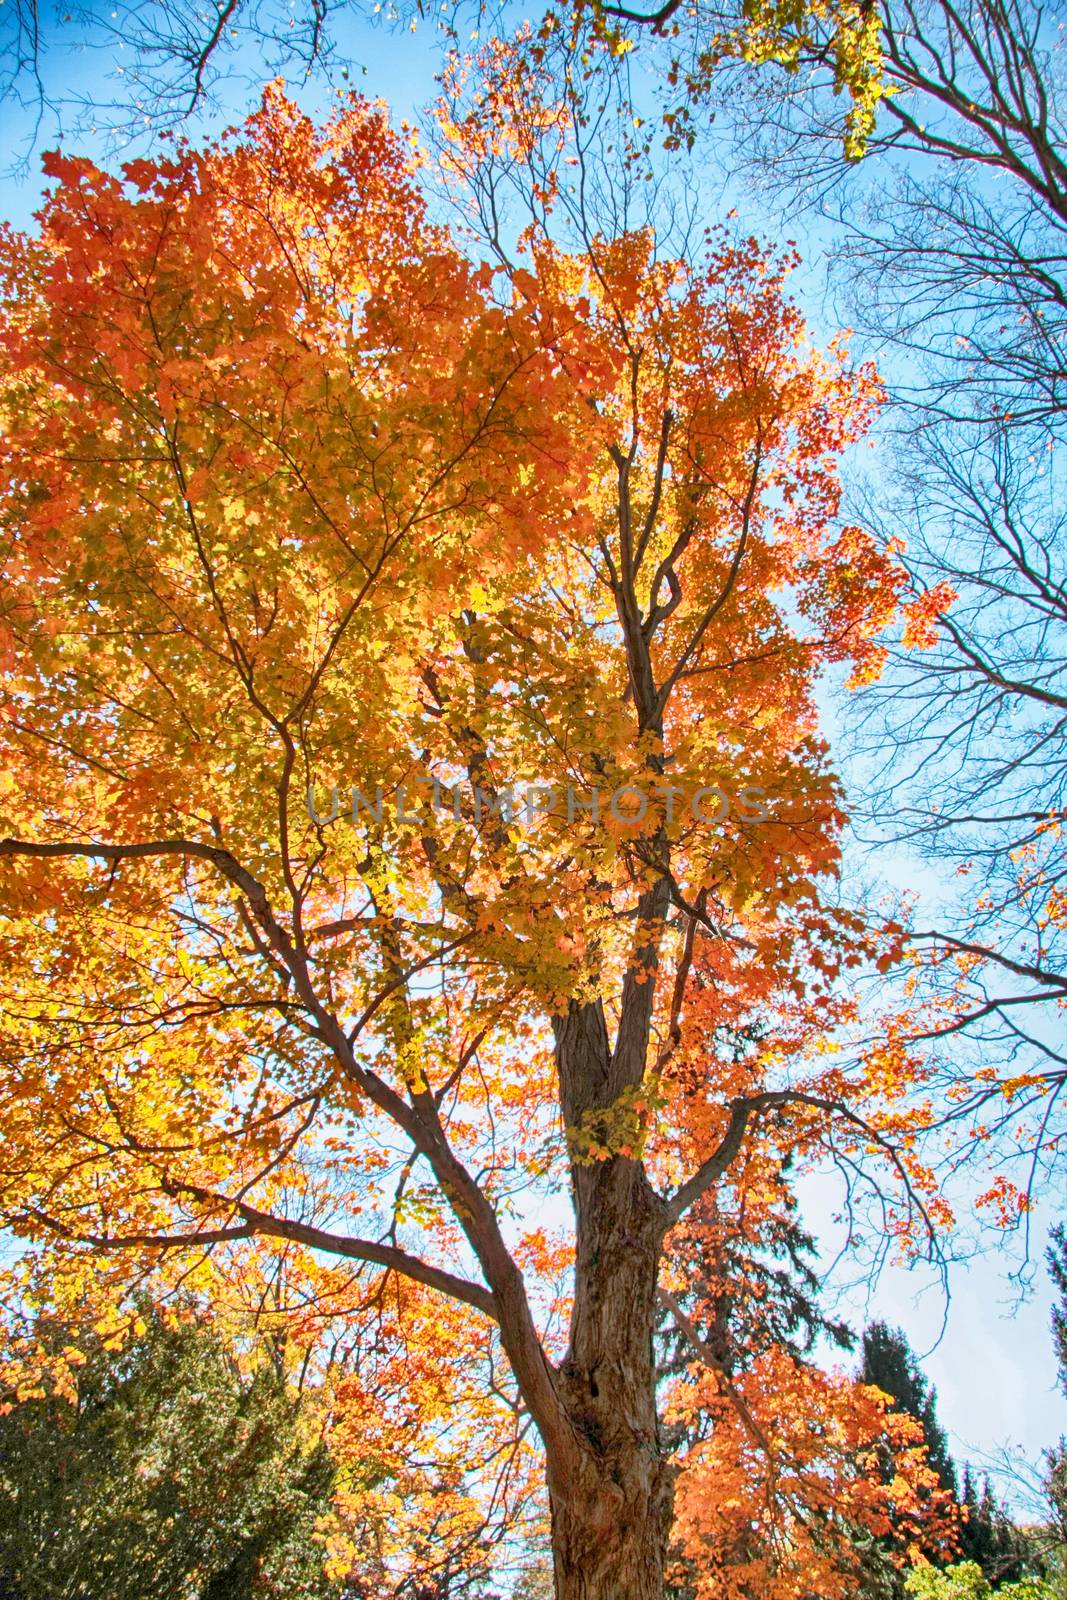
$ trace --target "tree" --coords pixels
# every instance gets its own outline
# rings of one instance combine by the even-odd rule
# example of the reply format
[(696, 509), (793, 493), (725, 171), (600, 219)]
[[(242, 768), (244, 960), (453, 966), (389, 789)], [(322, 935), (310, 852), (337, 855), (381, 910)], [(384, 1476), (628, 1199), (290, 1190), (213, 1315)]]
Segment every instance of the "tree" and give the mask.
[[(867, 791), (877, 831), (891, 828), (970, 876), (976, 894), (913, 931), (928, 1008), (912, 1016), (914, 1040), (947, 1090), (963, 1098), (947, 1124), (972, 1151), (996, 1136), (1022, 1150), (1021, 1179), (991, 1187), (984, 1199), (1001, 1223), (1025, 1220), (1030, 1189), (1056, 1155), (1064, 1064), (1053, 1040), (1064, 993), (1062, 859), (1063, 771), (1055, 757), (1063, 731), (1061, 548), (1058, 473), (1050, 469), (1047, 494), (1033, 491), (1030, 461), (1055, 436), (1062, 405), (1063, 122), (1058, 57), (1041, 9), (1025, 0), (976, 0), (968, 6), (852, 3), (634, 6), (592, 0), (576, 8), (550, 8), (525, 55), (538, 64), (560, 37), (568, 42), (561, 80), (592, 73), (602, 85), (635, 42), (662, 55), (670, 144), (694, 138), (707, 104), (729, 121), (748, 103), (743, 144), (774, 184), (824, 199), (844, 191), (842, 262), (857, 325), (881, 347), (894, 343), (923, 377), (894, 386), (919, 440), (900, 457), (898, 493), (862, 519), (896, 543), (902, 516), (911, 528), (906, 568), (918, 624), (892, 660), (884, 692), (856, 722), (873, 733), (879, 768)], [(119, 106), (97, 110), (167, 127), (197, 109), (226, 70), (229, 49), (252, 40), (305, 73), (332, 56), (331, 25), (340, 5), (279, 16), (256, 0), (230, 0), (215, 12), (134, 2), (92, 19), (93, 37), (128, 49)], [(10, 90), (40, 97), (43, 38), (36, 6), (18, 0), (3, 13), (12, 32)], [(970, 429), (965, 439), (930, 425), (944, 420)], [(1017, 435), (1027, 425), (1040, 428), (1040, 442)], [(864, 173), (858, 188), (844, 181), (856, 166)]]
[(871, 509), (867, 524), (887, 539), (906, 527), (909, 547), (902, 557), (918, 586), (950, 603), (928, 623), (922, 650), (892, 647), (884, 680), (870, 695), (871, 722), (857, 753), (872, 775), (868, 814), (882, 835), (924, 851), (955, 883), (930, 910), (907, 912), (916, 956), (907, 969), (911, 1021), (903, 1030), (957, 1103), (947, 1123), (959, 1153), (1009, 1141), (1023, 1150), (1020, 1175), (986, 1197), (1007, 1222), (1026, 1221), (1029, 1191), (1056, 1159), (1064, 1069), (1054, 1027), (1067, 989), (1064, 976), (1063, 855), (1061, 828), (1065, 775), (1058, 755), (1063, 733), (1063, 531), (1057, 502), (1058, 455), (1017, 430), (969, 438), (955, 426), (931, 424), (922, 441), (907, 449), (900, 467), (910, 481)]
[[(308, 76), (314, 71), (335, 68), (347, 79), (355, 62), (338, 44), (337, 19), (355, 12), (367, 28), (377, 23), (436, 26), (452, 44), (462, 33), (461, 22), (475, 20), (486, 33), (507, 31), (510, 21), (504, 5), (480, 0), (442, 18), (420, 2), (372, 8), (353, 0), (314, 0), (305, 8), (280, 9), (264, 0), (225, 0), (207, 13), (182, 0), (169, 0), (165, 8), (140, 0), (124, 0), (107, 14), (68, 12), (44, 19), (31, 0), (17, 0), (3, 17), (4, 68), (0, 78), (0, 99), (36, 109), (36, 113), (71, 114), (72, 101), (53, 85), (51, 59), (62, 47), (90, 49), (113, 57), (109, 101), (100, 93), (76, 109), (99, 123), (167, 129), (206, 106), (241, 56), (251, 49), (267, 69)], [(692, 7), (684, 31), (678, 25), (676, 0), (650, 13), (598, 1), (594, 4), (546, 8), (546, 30), (589, 20), (595, 41), (618, 49), (620, 24), (693, 43), (692, 62), (685, 74), (689, 94), (702, 96), (709, 70), (723, 58), (783, 62), (793, 70), (813, 53), (823, 62), (834, 56), (834, 87), (847, 90), (853, 103), (848, 122), (851, 149), (861, 150), (883, 90), (877, 19), (851, 5), (823, 0), (786, 10), (766, 4), (746, 8)], [(672, 78), (683, 72), (681, 60), (673, 61)], [(676, 116), (685, 120), (684, 102)]]
[[(903, 1333), (877, 1321), (866, 1328), (862, 1340), (862, 1358), (857, 1379), (884, 1396), (893, 1416), (910, 1418), (924, 1446), (931, 1481), (922, 1492), (928, 1496), (933, 1488), (954, 1510), (950, 1539), (945, 1540), (940, 1549), (925, 1548), (926, 1559), (940, 1568), (959, 1553), (967, 1534), (959, 1509), (958, 1477), (945, 1434), (936, 1415), (936, 1394), (927, 1381)], [(910, 1529), (895, 1517), (880, 1538), (860, 1543), (863, 1572), (860, 1593), (872, 1600), (903, 1600), (908, 1563), (914, 1558)], [(883, 1449), (878, 1466), (883, 1479), (892, 1479), (897, 1471), (891, 1455)]]
[[(918, 1421), (890, 1411), (887, 1396), (839, 1371), (826, 1372), (814, 1356), (821, 1342), (835, 1352), (851, 1349), (855, 1338), (843, 1323), (827, 1318), (819, 1306), (820, 1281), (811, 1267), (815, 1246), (798, 1221), (787, 1150), (749, 1151), (726, 1183), (694, 1206), (672, 1249), (673, 1286), (661, 1292), (668, 1433), (680, 1463), (670, 1596), (675, 1600), (730, 1596), (790, 1600), (816, 1592), (825, 1597), (852, 1595), (870, 1572), (878, 1538), (895, 1526), (907, 1532), (907, 1542), (936, 1556), (953, 1544), (953, 1501), (939, 1489)], [(892, 1558), (885, 1558), (886, 1574), (897, 1575)]]
[[(135, 0), (101, 11), (45, 13), (33, 0), (16, 0), (0, 21), (4, 65), (0, 73), (0, 103), (20, 106), (33, 114), (35, 140), (46, 117), (61, 124), (73, 117), (76, 128), (110, 126), (125, 132), (167, 131), (212, 103), (221, 86), (232, 76), (240, 50), (251, 46), (271, 68), (306, 78), (317, 65), (327, 68), (333, 53), (331, 21), (339, 7), (315, 0), (305, 9), (280, 10), (263, 0), (225, 0), (207, 12), (178, 0), (159, 5)], [(89, 105), (70, 94), (59, 64), (67, 51), (92, 51), (111, 68), (100, 74)], [(369, 6), (365, 16), (369, 27), (374, 16)]]
[[(891, 1529), (899, 1532), (899, 1564), (909, 1548), (940, 1554), (953, 1540), (953, 1500), (939, 1488), (918, 1421), (891, 1410), (887, 1396), (841, 1372), (827, 1372), (810, 1357), (819, 1334), (841, 1346), (852, 1343), (845, 1329), (821, 1316), (813, 1298), (815, 1286), (804, 1258), (811, 1247), (790, 1216), (794, 1207), (782, 1192), (779, 1153), (774, 1160), (751, 1159), (734, 1179), (741, 1191), (728, 1211), (711, 1218), (696, 1207), (672, 1265), (684, 1287), (662, 1294), (679, 1335), (677, 1354), (666, 1370), (681, 1374), (669, 1391), (668, 1413), (683, 1442), (678, 1490), (672, 1594), (683, 1600), (729, 1596), (787, 1600), (816, 1593), (830, 1600), (855, 1594)], [(887, 1574), (895, 1572), (894, 1554), (883, 1561)]]
[(712, 0), (685, 7), (672, 1), (650, 8), (609, 0), (587, 7), (610, 54), (641, 46), (660, 64), (675, 143), (699, 136), (701, 110), (720, 112), (739, 88), (753, 100), (765, 140), (784, 161), (786, 179), (808, 172), (814, 159), (826, 188), (841, 180), (841, 160), (856, 166), (873, 153), (901, 151), (944, 159), (950, 164), (974, 161), (1011, 174), (1038, 196), (1061, 186), (1063, 171), (1058, 145), (1063, 133), (1054, 96), (1047, 92), (1059, 69), (1042, 11), (1029, 0), (973, 0), (959, 8), (943, 0), (928, 6), (897, 0), (856, 7), (827, 1), (791, 7)]
[[(543, 1449), (559, 1600), (661, 1596), (676, 1472), (662, 1436), (653, 1338), (673, 1229), (743, 1162), (831, 1159), (879, 1188), (901, 1248), (920, 1248), (943, 1213), (898, 1104), (841, 1071), (827, 1037), (856, 1014), (838, 979), (874, 952), (858, 918), (831, 903), (842, 811), (813, 698), (822, 665), (849, 660), (862, 678), (897, 600), (898, 576), (859, 529), (837, 525), (839, 452), (863, 430), (875, 395), (871, 375), (807, 348), (778, 263), (753, 244), (712, 246), (700, 262), (659, 257), (649, 231), (620, 232), (569, 254), (534, 227), (519, 258), (499, 271), (472, 263), (425, 213), (412, 144), (390, 131), (382, 111), (355, 100), (320, 133), (274, 90), (245, 128), (215, 146), (105, 174), (83, 159), (57, 158), (38, 236), (4, 239), (4, 911), (4, 1214), (37, 1251), (17, 1272), (40, 1275), (59, 1308), (85, 1298), (115, 1327), (135, 1272), (164, 1292), (184, 1276), (252, 1303), (273, 1259), (284, 1262), (285, 1320), (311, 1347), (330, 1323), (364, 1356), (337, 1379), (337, 1396), (394, 1448), (406, 1409), (451, 1447), (447, 1506), (472, 1561), (483, 1558), (485, 1518), (463, 1495), (475, 1459), (513, 1483), (532, 1426)], [(490, 98), (458, 137), (529, 159)], [(404, 1357), (402, 1382), (371, 1331), (385, 1318)], [(739, 1056), (717, 1042), (758, 1023), (761, 1037)], [(574, 1210), (555, 1232), (549, 1200), (564, 1191)]]
[[(1067, 1233), (1062, 1224), (1053, 1228), (1046, 1256), (1047, 1265), (1059, 1300), (1052, 1313), (1052, 1328), (1054, 1347), (1057, 1356), (1061, 1391), (1067, 1392)], [(1045, 1491), (1050, 1512), (1054, 1542), (1061, 1548), (1067, 1544), (1067, 1440), (1061, 1438), (1058, 1445), (1046, 1453)]]
[(1032, 1574), (1035, 1566), (1040, 1574), (1041, 1568), (1034, 1546), (995, 1497), (988, 1476), (984, 1479), (980, 1495), (971, 1470), (965, 1467), (960, 1503), (967, 1511), (961, 1531), (960, 1545), (963, 1558), (977, 1564), (985, 1577), (998, 1587)]
[[(910, 845), (953, 875), (942, 904), (922, 918), (901, 907), (919, 963), (904, 965), (906, 1023), (884, 1021), (877, 1042), (908, 1048), (956, 1104), (942, 1125), (972, 1155), (996, 1141), (1022, 1151), (1019, 1180), (1003, 1179), (983, 1198), (998, 1221), (1025, 1224), (1030, 1190), (1057, 1155), (1064, 1076), (1057, 1026), (1065, 994), (1062, 823), (1064, 804), (1064, 636), (1061, 438), (1063, 359), (1064, 112), (1061, 58), (1039, 6), (977, 0), (968, 6), (740, 7), (714, 5), (593, 8), (607, 30), (591, 58), (585, 39), (559, 46), (555, 79), (577, 74), (582, 50), (603, 84), (632, 42), (665, 58), (669, 126), (694, 133), (709, 102), (744, 173), (795, 208), (817, 199), (836, 225), (836, 265), (847, 317), (874, 350), (888, 351), (889, 441), (875, 483), (853, 496), (853, 509), (906, 571), (907, 612), (865, 697), (852, 705), (854, 818), (875, 841)], [(857, 57), (842, 52), (842, 28), (864, 33), (857, 111), (873, 117), (853, 133), (859, 163), (842, 160), (840, 92)], [(532, 47), (540, 60), (563, 29), (551, 26)]]
[[(269, 1352), (260, 1348), (255, 1371), (242, 1373), (237, 1356), (217, 1334), (190, 1323), (169, 1324), (144, 1304), (142, 1330), (115, 1353), (98, 1337), (83, 1343), (76, 1402), (50, 1392), (9, 1405), (0, 1421), (0, 1567), (16, 1600), (143, 1600), (147, 1594), (178, 1600), (252, 1600), (252, 1596), (327, 1597), (341, 1592), (324, 1574), (325, 1551), (316, 1529), (329, 1518), (333, 1467), (313, 1416), (295, 1403)], [(64, 1330), (44, 1329), (46, 1341), (63, 1343)]]

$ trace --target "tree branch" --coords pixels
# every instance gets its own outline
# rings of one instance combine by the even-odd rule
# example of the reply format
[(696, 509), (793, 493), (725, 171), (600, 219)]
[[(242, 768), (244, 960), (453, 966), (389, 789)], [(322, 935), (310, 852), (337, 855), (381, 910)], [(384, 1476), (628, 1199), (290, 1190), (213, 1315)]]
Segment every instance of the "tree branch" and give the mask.
[(210, 1245), (261, 1236), (274, 1237), (301, 1244), (328, 1254), (381, 1266), (470, 1305), (496, 1320), (498, 1311), (490, 1290), (424, 1261), (401, 1248), (336, 1233), (293, 1220), (275, 1217), (244, 1201), (212, 1194), (191, 1184), (177, 1183), (167, 1186), (169, 1192), (181, 1191), (190, 1194), (203, 1204), (231, 1210), (244, 1218), (243, 1224), (174, 1234), (138, 1233), (113, 1236), (77, 1232), (36, 1207), (25, 1215), (71, 1243), (79, 1243), (103, 1250), (149, 1248), (170, 1250)]

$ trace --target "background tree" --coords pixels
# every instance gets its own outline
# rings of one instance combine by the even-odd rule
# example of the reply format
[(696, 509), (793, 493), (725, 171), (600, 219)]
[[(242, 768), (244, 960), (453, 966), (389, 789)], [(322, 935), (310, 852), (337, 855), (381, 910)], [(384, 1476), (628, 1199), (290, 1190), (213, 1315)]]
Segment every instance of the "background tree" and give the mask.
[[(828, 1597), (881, 1593), (871, 1580), (876, 1570), (886, 1594), (916, 1547), (936, 1555), (954, 1548), (953, 1499), (940, 1489), (918, 1421), (891, 1410), (886, 1396), (840, 1371), (827, 1372), (812, 1355), (820, 1338), (839, 1349), (851, 1347), (849, 1330), (822, 1315), (807, 1257), (813, 1247), (795, 1221), (795, 1205), (782, 1173), (782, 1154), (747, 1159), (734, 1176), (732, 1192), (695, 1207), (673, 1260), (679, 1286), (662, 1294), (674, 1330), (664, 1371), (675, 1376), (667, 1409), (679, 1441), (678, 1517), (671, 1593), (684, 1600), (729, 1596), (792, 1600), (815, 1593)], [(893, 1527), (900, 1531), (900, 1544), (891, 1551), (885, 1539)]]
[(964, 1472), (960, 1503), (966, 1510), (960, 1541), (962, 1557), (978, 1565), (987, 1579), (997, 1586), (1042, 1572), (1042, 1564), (1037, 1546), (1013, 1520), (994, 1494), (988, 1475), (984, 1477), (980, 1493), (974, 1476), (968, 1466)]
[(908, 1576), (906, 1591), (917, 1600), (986, 1600), (995, 1592), (1012, 1600), (1052, 1600), (1055, 1592), (1043, 1579), (1029, 1576), (995, 1590), (976, 1562), (960, 1562), (940, 1572), (929, 1566), (920, 1568)]
[[(1057, 1446), (1046, 1453), (1044, 1489), (1050, 1514), (1051, 1541), (1054, 1547), (1053, 1562), (1059, 1568), (1061, 1588), (1064, 1582), (1063, 1559), (1064, 1549), (1067, 1545), (1067, 1441), (1061, 1438)], [(1058, 1298), (1052, 1312), (1052, 1329), (1054, 1348), (1057, 1356), (1061, 1390), (1067, 1391), (1067, 1232), (1061, 1224), (1052, 1230), (1052, 1241), (1047, 1252), (1046, 1260)]]
[(861, 1381), (876, 1387), (891, 1398), (896, 1408), (907, 1412), (921, 1424), (929, 1455), (929, 1461), (942, 1488), (957, 1500), (959, 1495), (958, 1474), (949, 1451), (947, 1437), (937, 1417), (935, 1391), (923, 1374), (903, 1332), (891, 1329), (882, 1321), (871, 1323), (865, 1330), (862, 1339)]

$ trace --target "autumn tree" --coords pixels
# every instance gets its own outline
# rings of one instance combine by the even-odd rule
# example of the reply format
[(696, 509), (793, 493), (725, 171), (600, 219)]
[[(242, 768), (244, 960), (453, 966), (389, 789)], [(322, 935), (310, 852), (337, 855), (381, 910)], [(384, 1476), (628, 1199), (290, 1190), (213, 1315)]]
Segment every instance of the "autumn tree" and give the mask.
[[(494, 1507), (516, 1494), (536, 1430), (549, 1497), (559, 1600), (662, 1596), (678, 1469), (662, 1433), (654, 1341), (678, 1227), (728, 1183), (829, 1161), (874, 1187), (900, 1249), (915, 1250), (945, 1216), (889, 1076), (854, 1080), (838, 1064), (832, 1035), (856, 1016), (841, 979), (874, 953), (859, 918), (833, 903), (843, 807), (814, 704), (820, 669), (838, 661), (868, 675), (902, 580), (861, 529), (838, 523), (838, 457), (864, 430), (877, 390), (840, 348), (815, 353), (782, 286), (788, 261), (713, 237), (691, 261), (660, 253), (650, 229), (624, 229), (568, 251), (536, 225), (493, 266), (473, 262), (425, 211), (415, 146), (360, 100), (319, 132), (274, 90), (242, 131), (109, 176), (84, 159), (57, 158), (37, 234), (3, 239), (4, 823), (3, 1215), (32, 1248), (14, 1272), (63, 1311), (87, 1301), (109, 1337), (121, 1340), (131, 1276), (257, 1303), (280, 1261), (285, 1291), (269, 1308), (312, 1353), (326, 1326), (343, 1328), (335, 1401), (390, 1459), (409, 1436), (450, 1451), (442, 1520), (378, 1552), (378, 1594), (409, 1549), (484, 1552), (486, 1520), (469, 1479), (495, 1471)], [(529, 171), (531, 152), (485, 99), (450, 138), (458, 169), (494, 145)], [(756, 1377), (797, 1427), (812, 1400), (770, 1351)], [(69, 1383), (63, 1362), (26, 1350), (32, 1384)], [(734, 1464), (759, 1444), (740, 1400)], [(815, 1464), (805, 1493), (833, 1485)]]
[[(469, 37), (472, 25), (488, 36), (509, 37), (515, 21), (504, 0), (477, 0), (436, 11), (421, 0), (392, 0), (383, 6), (358, 0), (312, 0), (305, 6), (280, 6), (273, 0), (221, 0), (206, 10), (186, 0), (118, 0), (110, 10), (43, 13), (33, 0), (13, 0), (0, 21), (4, 65), (0, 69), (0, 100), (32, 111), (35, 137), (44, 118), (137, 133), (167, 130), (213, 105), (250, 61), (264, 72), (282, 72), (302, 81), (313, 75), (346, 79), (361, 65), (351, 26), (354, 17), (366, 29), (385, 26), (400, 31), (435, 30), (443, 47)], [(791, 74), (816, 62), (848, 104), (838, 120), (853, 154), (864, 148), (888, 85), (895, 87), (895, 52), (882, 41), (883, 18), (877, 10), (835, 0), (817, 0), (795, 6), (711, 4), (682, 8), (677, 0), (649, 7), (593, 0), (564, 5), (548, 2), (534, 24), (545, 31), (566, 30), (608, 61), (646, 35), (650, 44), (669, 41), (665, 62), (674, 134), (691, 132), (693, 109), (706, 99), (719, 67), (734, 61), (780, 64)], [(91, 50), (111, 67), (86, 98), (71, 94), (62, 69), (65, 54)]]
[[(901, 1330), (889, 1328), (884, 1322), (874, 1322), (864, 1332), (861, 1377), (890, 1397), (895, 1410), (909, 1414), (919, 1423), (927, 1448), (927, 1462), (942, 1489), (960, 1509), (953, 1553), (958, 1561), (975, 1563), (984, 1577), (996, 1585), (1019, 1579), (1041, 1568), (1037, 1550), (995, 1497), (988, 1474), (980, 1486), (968, 1463), (960, 1473), (949, 1449), (947, 1435), (937, 1416), (937, 1396)], [(902, 1577), (899, 1592), (905, 1592)]]
[(953, 1551), (958, 1532), (952, 1495), (944, 1493), (920, 1423), (892, 1406), (892, 1397), (864, 1375), (859, 1379), (816, 1358), (820, 1338), (839, 1351), (853, 1344), (847, 1328), (823, 1315), (817, 1303), (818, 1282), (807, 1263), (813, 1246), (795, 1219), (796, 1203), (789, 1191), (787, 1155), (750, 1152), (725, 1185), (694, 1207), (671, 1252), (672, 1287), (660, 1291), (671, 1331), (667, 1422), (681, 1438), (671, 1595), (683, 1600), (730, 1596), (785, 1600), (816, 1593), (827, 1598), (901, 1591), (906, 1562), (918, 1550), (936, 1558)]
[(953, 1130), (972, 1153), (1000, 1133), (1024, 1148), (1017, 1187), (1025, 1194), (1056, 1156), (1064, 1065), (1057, 1037), (1065, 992), (1062, 887), (1064, 652), (1062, 481), (1064, 346), (1065, 109), (1062, 55), (1052, 19), (1030, 0), (976, 0), (964, 6), (886, 2), (869, 6), (677, 5), (598, 4), (578, 9), (578, 32), (551, 15), (534, 48), (560, 41), (571, 72), (594, 71), (602, 83), (623, 72), (634, 48), (662, 86), (669, 144), (705, 141), (786, 217), (817, 208), (839, 291), (842, 316), (881, 356), (890, 402), (885, 457), (851, 509), (900, 559), (915, 597), (938, 599), (912, 629), (891, 639), (883, 680), (855, 709), (858, 750), (853, 808), (879, 846), (902, 844), (967, 881), (912, 924), (923, 970), (917, 990), (931, 1001), (915, 1043), (936, 1057), (946, 1088), (961, 1099)]

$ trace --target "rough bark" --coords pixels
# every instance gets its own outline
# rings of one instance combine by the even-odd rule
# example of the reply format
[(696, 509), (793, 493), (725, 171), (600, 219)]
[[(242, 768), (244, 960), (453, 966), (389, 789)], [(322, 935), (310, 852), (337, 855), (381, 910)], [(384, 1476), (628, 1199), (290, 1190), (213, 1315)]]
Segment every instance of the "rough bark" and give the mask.
[(636, 1502), (621, 1485), (601, 1479), (567, 1495), (564, 1503), (552, 1498), (552, 1535), (556, 1600), (663, 1600), (665, 1563), (670, 1524), (672, 1492), (669, 1470), (662, 1467)]
[(584, 1260), (576, 1275), (586, 1288), (577, 1295), (570, 1350), (560, 1373), (561, 1395), (581, 1446), (579, 1470), (561, 1482), (550, 1472), (553, 1550), (557, 1600), (663, 1600), (666, 1552), (672, 1514), (674, 1473), (662, 1447), (657, 1414), (653, 1332), (660, 1224), (640, 1166), (628, 1160), (607, 1165), (628, 1170), (612, 1174), (605, 1166), (596, 1169), (583, 1237)]

